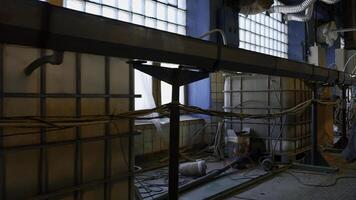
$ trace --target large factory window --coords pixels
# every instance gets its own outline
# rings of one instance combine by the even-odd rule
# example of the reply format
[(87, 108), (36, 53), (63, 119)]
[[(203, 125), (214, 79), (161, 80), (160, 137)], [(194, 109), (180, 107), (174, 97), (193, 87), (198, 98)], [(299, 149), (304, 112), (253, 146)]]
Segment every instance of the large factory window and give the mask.
[[(64, 0), (64, 6), (68, 8), (89, 13), (140, 25), (161, 30), (183, 35), (186, 35), (186, 0)], [(135, 99), (135, 109), (143, 109), (152, 108), (158, 105), (170, 102), (171, 96), (171, 86), (163, 82), (160, 83), (159, 91), (152, 92), (157, 88), (152, 86), (153, 78), (136, 70), (135, 71), (135, 93), (142, 94), (142, 98)], [(181, 91), (181, 103), (184, 103), (184, 88)], [(160, 94), (160, 99), (156, 99), (153, 95), (153, 93)], [(163, 67), (166, 64), (162, 64)], [(171, 67), (174, 65), (168, 65)]]
[(288, 58), (288, 27), (287, 22), (283, 22), (282, 14), (278, 13), (273, 13), (268, 16), (265, 12), (260, 14), (246, 16), (242, 14), (239, 14), (239, 32), (240, 40), (239, 47), (243, 49), (280, 57), (284, 58)]

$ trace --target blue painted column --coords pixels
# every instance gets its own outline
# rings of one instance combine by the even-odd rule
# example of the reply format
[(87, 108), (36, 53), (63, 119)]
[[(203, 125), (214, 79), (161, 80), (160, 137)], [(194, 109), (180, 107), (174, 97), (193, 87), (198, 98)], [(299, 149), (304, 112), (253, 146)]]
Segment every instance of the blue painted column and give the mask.
[(304, 51), (305, 37), (305, 24), (301, 22), (294, 22), (292, 21), (288, 23), (288, 57), (289, 59), (302, 62), (305, 61)]
[[(211, 21), (210, 4), (210, 0), (187, 0), (187, 35), (193, 37), (198, 37), (207, 32), (211, 29), (210, 27)], [(207, 78), (188, 85), (188, 104), (191, 105), (200, 107), (206, 109), (210, 109), (210, 78)]]

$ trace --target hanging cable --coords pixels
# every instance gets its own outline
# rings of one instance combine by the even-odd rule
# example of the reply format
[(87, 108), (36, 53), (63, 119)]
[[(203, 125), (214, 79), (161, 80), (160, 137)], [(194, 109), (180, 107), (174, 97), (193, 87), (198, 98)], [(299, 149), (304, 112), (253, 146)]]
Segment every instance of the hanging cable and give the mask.
[[(342, 71), (346, 72), (348, 67), (348, 65), (351, 61), (356, 55), (356, 53), (351, 56), (349, 58), (344, 66), (344, 69)], [(354, 74), (356, 69), (356, 68), (354, 69), (353, 70), (351, 74)]]
[[(145, 119), (145, 116), (154, 113), (159, 113), (158, 117), (168, 116), (170, 104), (166, 104), (156, 108), (143, 110), (133, 111), (123, 113), (107, 115), (92, 115), (77, 117), (54, 116), (50, 117), (42, 118), (38, 116), (27, 116), (5, 117), (0, 117), (0, 128), (6, 128), (10, 129), (23, 128), (33, 129), (46, 128), (48, 132), (61, 130), (83, 126), (115, 123), (120, 120), (129, 119)], [(281, 117), (285, 115), (296, 115), (306, 110), (311, 104), (313, 100), (308, 100), (293, 107), (280, 112), (265, 114), (236, 113), (210, 110), (208, 110), (193, 106), (183, 105), (177, 102), (176, 102), (182, 112), (207, 115), (223, 118), (248, 119), (264, 119)], [(6, 132), (8, 133), (0, 137), (9, 137), (22, 135), (37, 134), (39, 131), (29, 131), (31, 132), (15, 133)], [(315, 101), (319, 104), (328, 105), (337, 105), (337, 102), (325, 101)]]
[(205, 33), (199, 37), (201, 39), (206, 37), (212, 34), (213, 33), (219, 33), (219, 35), (220, 35), (224, 45), (225, 46), (227, 45), (227, 41), (226, 36), (223, 30), (219, 29), (213, 29)]

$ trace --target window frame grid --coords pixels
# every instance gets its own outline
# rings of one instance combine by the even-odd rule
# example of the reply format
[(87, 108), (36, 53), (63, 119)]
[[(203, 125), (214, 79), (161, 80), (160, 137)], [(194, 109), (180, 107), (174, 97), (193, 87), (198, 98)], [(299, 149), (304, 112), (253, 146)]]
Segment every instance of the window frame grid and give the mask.
[(255, 15), (246, 16), (240, 13), (239, 13), (238, 17), (239, 25), (239, 48), (257, 52), (269, 55), (276, 56), (284, 58), (288, 58), (288, 26), (287, 22), (282, 21), (282, 15), (278, 16), (278, 13), (267, 17), (266, 13), (262, 13)]
[[(129, 23), (133, 23), (133, 16), (136, 15), (143, 17), (143, 22), (142, 26), (143, 26), (151, 28), (153, 27), (147, 26), (145, 26), (146, 18), (148, 18), (157, 22), (160, 22), (167, 23), (167, 29), (166, 31), (170, 32), (172, 31), (168, 31), (168, 24), (172, 24), (172, 25), (176, 26), (177, 30), (175, 33), (179, 34), (186, 35), (186, 32), (187, 26), (185, 21), (184, 24), (179, 24), (178, 21), (178, 10), (182, 11), (186, 14), (187, 13), (187, 9), (183, 9), (178, 7), (178, 2), (176, 6), (168, 3), (164, 3), (158, 0), (150, 0), (156, 3), (155, 10), (155, 17), (153, 17), (145, 15), (145, 8), (146, 1), (144, 0), (143, 7), (143, 11), (142, 13), (134, 12), (132, 3), (130, 3), (129, 8), (130, 6), (130, 10), (119, 8), (118, 1), (119, 0), (115, 0), (116, 4), (116, 7), (111, 5), (109, 5), (102, 3), (102, 0), (97, 0), (101, 2), (100, 3), (92, 0), (77, 0), (82, 2), (84, 10), (81, 11), (87, 13), (89, 13), (85, 10), (86, 8), (87, 3), (96, 4), (94, 5), (100, 6), (100, 14), (95, 14), (93, 15), (97, 15), (111, 19), (117, 20)], [(166, 15), (166, 20), (159, 19), (157, 16), (157, 4), (161, 4), (165, 6), (166, 6), (167, 10)], [(172, 7), (176, 9), (177, 10), (176, 15), (176, 21), (178, 22), (172, 22), (168, 21), (168, 7)], [(103, 15), (103, 8), (105, 7), (115, 9), (116, 13), (116, 18), (114, 18), (108, 17)], [(129, 22), (122, 20), (119, 19), (119, 12), (124, 12), (130, 14), (130, 18)], [(178, 32), (179, 28), (183, 28), (185, 30), (184, 34)], [(67, 1), (68, 0), (64, 0), (64, 7), (68, 8)], [(155, 29), (159, 29), (157, 27), (157, 23), (154, 24), (156, 24)], [(132, 2), (132, 0), (127, 1)], [(90, 13), (88, 14), (92, 14), (94, 13)], [(137, 24), (140, 25), (142, 24)]]
[[(141, 0), (141, 7), (140, 11), (134, 9), (133, 0), (125, 0), (128, 2), (126, 10), (119, 6), (120, 0), (112, 0), (116, 5), (104, 3), (103, 0), (75, 0), (72, 2), (78, 2), (82, 8), (80, 10), (72, 7), (68, 7), (68, 0), (64, 0), (64, 7), (71, 9), (78, 10), (82, 12), (100, 16), (115, 20), (121, 21), (134, 24), (165, 31), (182, 35), (186, 35), (187, 30), (186, 17), (187, 17), (186, 0), (176, 0), (176, 5), (168, 3), (171, 0), (150, 0), (153, 10), (152, 9), (153, 14), (147, 14), (146, 7), (147, 0)], [(164, 97), (155, 95), (153, 94), (162, 94), (162, 85), (160, 80), (159, 82), (158, 87), (153, 87), (154, 82), (158, 81), (152, 76), (151, 85), (152, 94), (157, 106), (161, 105)], [(87, 5), (90, 4), (98, 6), (99, 12), (93, 13), (87, 10)], [(114, 17), (109, 17), (103, 13), (104, 8), (111, 9), (115, 12)], [(183, 90), (180, 99), (184, 101), (183, 103), (187, 102), (186, 88), (187, 87), (183, 86)], [(174, 13), (175, 22), (169, 19), (169, 10), (173, 8)], [(163, 6), (164, 14), (166, 16), (160, 17), (158, 16), (159, 8), (158, 6)], [(136, 23), (134, 19), (135, 16), (143, 17), (141, 23)], [(124, 13), (128, 15), (126, 19), (120, 18), (120, 13)], [(185, 3), (184, 9), (178, 6), (181, 2)], [(148, 25), (147, 19), (151, 20), (152, 25)], [(164, 65), (169, 63), (157, 63), (159, 66)], [(171, 31), (169, 26), (173, 26), (175, 30)], [(166, 26), (162, 30), (160, 27), (160, 25)], [(181, 14), (182, 19), (179, 18), (179, 14)]]

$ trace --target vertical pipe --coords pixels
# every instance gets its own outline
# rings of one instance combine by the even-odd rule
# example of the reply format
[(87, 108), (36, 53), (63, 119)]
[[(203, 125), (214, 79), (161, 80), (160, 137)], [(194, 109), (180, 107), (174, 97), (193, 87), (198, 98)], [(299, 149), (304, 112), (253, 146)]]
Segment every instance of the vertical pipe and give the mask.
[[(110, 114), (110, 96), (109, 98), (110, 90), (110, 59), (109, 57), (105, 57), (105, 85), (105, 96), (106, 94), (105, 101), (105, 114), (108, 115)], [(104, 178), (107, 179), (111, 177), (111, 141), (107, 139), (105, 139), (104, 144), (105, 148), (104, 159)], [(111, 182), (106, 182), (104, 185), (104, 199), (106, 200), (111, 199)], [(111, 134), (110, 131), (110, 124), (105, 124), (105, 136), (109, 136)]]
[(178, 198), (178, 186), (179, 188), (178, 182), (179, 176), (178, 172), (179, 164), (179, 124), (180, 116), (179, 107), (177, 103), (179, 102), (179, 84), (178, 80), (179, 72), (177, 69), (175, 72), (175, 76), (173, 80), (172, 89), (172, 103), (174, 103), (170, 105), (170, 128), (169, 151), (169, 186), (168, 190), (169, 196), (169, 200), (177, 200)]
[[(229, 95), (230, 95), (229, 98), (229, 102), (230, 112), (233, 113), (234, 111), (233, 104), (234, 106), (233, 101), (233, 97), (232, 92), (230, 92)], [(229, 78), (229, 91), (231, 91), (233, 90), (233, 79), (231, 75)], [(231, 116), (230, 121), (230, 129), (234, 129), (233, 124), (233, 119)]]
[[(134, 135), (130, 134), (129, 138), (129, 173), (133, 175), (129, 177), (129, 199), (135, 199), (135, 192), (134, 187), (135, 189), (134, 182), (134, 175), (135, 177), (134, 170), (135, 161), (134, 148)], [(131, 111), (135, 110), (135, 105), (134, 103), (135, 99), (134, 95), (135, 93), (135, 81), (134, 70), (132, 66), (129, 66), (129, 92), (130, 96), (129, 101), (129, 110)], [(134, 123), (135, 123), (134, 119), (130, 119), (129, 125), (130, 127), (130, 133), (132, 133), (134, 132)]]
[[(293, 126), (294, 132), (294, 136), (292, 137), (297, 138), (297, 126), (299, 126), (299, 120), (297, 120), (297, 116), (293, 116), (293, 123), (295, 123), (295, 125)], [(299, 81), (298, 79), (294, 79), (294, 104), (292, 105), (296, 105), (300, 102), (297, 102), (297, 81)], [(298, 151), (297, 150), (297, 140), (294, 140), (294, 154), (296, 155)], [(287, 132), (288, 134), (288, 129)]]
[[(2, 136), (3, 134), (3, 130), (4, 129), (0, 128), (0, 200), (5, 200), (6, 198), (6, 193), (5, 186), (6, 188), (5, 181), (5, 161), (4, 157), (5, 157), (3, 149), (3, 140)], [(0, 117), (3, 117), (3, 95), (4, 91), (3, 80), (4, 74), (3, 76), (4, 69), (3, 71), (4, 65), (4, 45), (2, 44), (0, 44)]]
[(345, 86), (343, 86), (342, 89), (342, 138), (345, 139), (347, 138), (347, 99), (346, 95), (347, 91), (347, 87)]
[[(268, 75), (267, 78), (267, 90), (268, 90), (267, 94), (267, 98), (268, 114), (272, 113), (271, 112), (271, 82), (270, 84), (271, 80), (271, 76)], [(273, 136), (271, 130), (272, 132), (271, 124), (271, 120), (270, 118), (266, 119), (268, 120), (268, 136), (267, 136), (269, 139), (267, 145), (268, 145), (268, 149), (271, 153), (273, 156), (272, 148), (273, 144), (272, 146), (272, 140), (273, 142), (272, 138)], [(272, 159), (274, 159), (273, 157)]]
[[(243, 76), (241, 76), (240, 79), (240, 113), (243, 113), (243, 106), (244, 108), (243, 101)], [(240, 132), (242, 132), (243, 128), (243, 119), (240, 119)]]
[(312, 90), (313, 88), (312, 97), (312, 136), (312, 142), (311, 157), (311, 161), (312, 165), (316, 165), (317, 164), (318, 146), (318, 133), (317, 131), (318, 127), (317, 108), (317, 104), (316, 100), (318, 99), (318, 90), (316, 84), (314, 84)]
[[(40, 163), (39, 172), (40, 180), (39, 178), (40, 188), (40, 194), (45, 193), (47, 192), (48, 178), (47, 180), (48, 174), (47, 175), (48, 171), (47, 166), (48, 165), (47, 160), (47, 149), (45, 148), (41, 148), (40, 151)], [(46, 96), (45, 98), (46, 90), (46, 65), (42, 65), (40, 68), (40, 114), (41, 118), (45, 118), (46, 116)], [(40, 133), (40, 143), (45, 145), (46, 141), (46, 130), (45, 128), (41, 128)], [(41, 56), (45, 56), (46, 51), (45, 50), (41, 50)]]
[[(81, 129), (80, 127), (76, 127), (76, 137), (77, 141), (75, 147), (75, 167), (74, 171), (75, 177), (75, 185), (79, 185), (82, 181), (82, 160), (81, 147), (81, 143), (79, 140), (81, 137)], [(81, 112), (81, 95), (80, 97), (81, 91), (81, 55), (78, 53), (76, 53), (76, 117), (80, 118)], [(82, 199), (81, 191), (77, 190), (74, 194), (74, 199), (78, 200)]]

